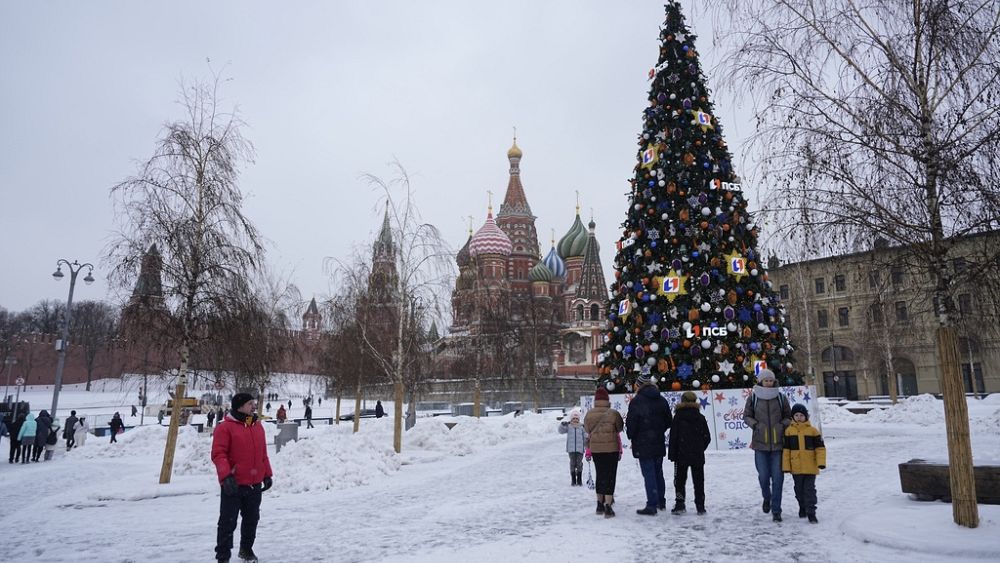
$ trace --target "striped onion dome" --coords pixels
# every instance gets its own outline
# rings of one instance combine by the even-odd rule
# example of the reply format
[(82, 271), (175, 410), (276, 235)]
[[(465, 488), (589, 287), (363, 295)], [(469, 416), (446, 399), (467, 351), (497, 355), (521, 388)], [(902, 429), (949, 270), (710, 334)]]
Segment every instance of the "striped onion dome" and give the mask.
[(543, 261), (552, 274), (554, 279), (565, 279), (566, 275), (566, 268), (564, 262), (556, 250), (555, 245), (553, 245), (548, 254)]
[(551, 282), (553, 278), (553, 273), (546, 265), (544, 261), (540, 261), (528, 272), (528, 277), (531, 282)]
[(558, 253), (564, 260), (574, 257), (582, 257), (584, 252), (588, 236), (587, 231), (582, 222), (578, 212), (577, 213), (574, 222), (569, 231), (560, 240), (557, 246)]
[(494, 254), (508, 256), (512, 253), (512, 243), (508, 237), (497, 225), (492, 214), (492, 208), (490, 208), (488, 214), (485, 224), (478, 230), (469, 242), (469, 249), (470, 255), (474, 257), (483, 254)]

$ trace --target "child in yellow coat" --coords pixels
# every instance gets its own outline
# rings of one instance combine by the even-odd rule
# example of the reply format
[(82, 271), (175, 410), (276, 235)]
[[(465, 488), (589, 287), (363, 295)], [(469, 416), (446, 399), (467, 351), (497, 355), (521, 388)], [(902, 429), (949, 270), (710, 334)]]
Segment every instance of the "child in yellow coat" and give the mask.
[(794, 484), (794, 492), (799, 505), (799, 518), (808, 517), (809, 522), (818, 523), (816, 512), (817, 498), (815, 484), (816, 477), (826, 466), (826, 452), (821, 433), (808, 422), (809, 414), (804, 404), (796, 404), (791, 409), (793, 422), (785, 430), (783, 446), (783, 472), (792, 473)]

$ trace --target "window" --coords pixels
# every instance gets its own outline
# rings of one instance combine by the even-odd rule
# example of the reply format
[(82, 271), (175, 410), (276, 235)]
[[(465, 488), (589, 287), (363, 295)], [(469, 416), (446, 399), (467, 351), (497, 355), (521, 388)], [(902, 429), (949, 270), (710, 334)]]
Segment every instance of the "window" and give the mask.
[(972, 314), (972, 298), (970, 294), (960, 294), (958, 297), (958, 307), (960, 315), (968, 315)]
[[(968, 363), (962, 363), (961, 367), (966, 393), (985, 393), (985, 388), (981, 363), (976, 362), (971, 365)], [(973, 376), (975, 380), (975, 389), (973, 386)]]
[(592, 304), (590, 308), (591, 320), (596, 321), (600, 320), (600, 308), (598, 304)]
[(838, 325), (841, 327), (845, 327), (849, 326), (849, 307), (839, 307), (838, 310)]
[(817, 322), (818, 328), (827, 328), (829, 323), (828, 322), (828, 312), (823, 309), (817, 311)]
[(907, 306), (905, 301), (898, 301), (894, 303), (895, 308), (896, 320), (902, 322), (908, 322), (909, 320)]
[(576, 308), (576, 317), (578, 321), (583, 321), (584, 319), (584, 308), (583, 304), (578, 304)]
[(953, 271), (957, 276), (965, 272), (967, 268), (967, 263), (966, 259), (962, 258), (956, 258), (952, 260), (952, 265)]
[(829, 363), (833, 361), (842, 362), (854, 362), (854, 357), (853, 350), (847, 347), (836, 345), (825, 348), (821, 353), (821, 361), (825, 363)]
[(869, 289), (876, 289), (880, 283), (880, 275), (878, 271), (869, 272), (868, 277)]
[(901, 285), (903, 282), (903, 271), (902, 267), (898, 266), (892, 266), (890, 276), (891, 274), (891, 281), (893, 285)]
[(779, 289), (780, 298), (783, 300), (788, 300), (790, 295), (789, 286), (786, 284), (782, 284)]
[(846, 291), (846, 278), (844, 274), (839, 274), (834, 277), (834, 283), (836, 291), (841, 292)]
[(870, 319), (872, 324), (880, 326), (884, 323), (884, 318), (881, 306), (876, 303), (870, 309)]
[(815, 294), (819, 295), (825, 293), (825, 282), (824, 278), (815, 278)]

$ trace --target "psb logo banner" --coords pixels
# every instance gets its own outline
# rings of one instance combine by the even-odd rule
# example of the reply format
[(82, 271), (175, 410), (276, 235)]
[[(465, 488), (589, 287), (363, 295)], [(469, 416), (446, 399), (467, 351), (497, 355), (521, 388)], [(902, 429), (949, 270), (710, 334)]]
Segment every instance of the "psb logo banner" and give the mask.
[(755, 375), (759, 375), (760, 371), (763, 369), (767, 369), (767, 364), (765, 360), (753, 361), (753, 367)]
[(703, 336), (717, 336), (721, 337), (728, 336), (728, 329), (725, 327), (704, 327), (695, 325), (688, 329), (686, 334), (688, 338), (694, 338)]
[(673, 277), (669, 276), (664, 278), (662, 292), (668, 294), (676, 294), (680, 293), (681, 281), (680, 277)]
[(730, 263), (732, 272), (734, 274), (746, 274), (746, 264), (744, 258), (732, 258)]

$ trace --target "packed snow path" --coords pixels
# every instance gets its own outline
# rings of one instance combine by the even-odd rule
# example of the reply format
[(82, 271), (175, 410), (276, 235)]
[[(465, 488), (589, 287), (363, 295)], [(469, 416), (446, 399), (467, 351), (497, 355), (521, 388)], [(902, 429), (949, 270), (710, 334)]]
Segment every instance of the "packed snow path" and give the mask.
[[(952, 525), (950, 504), (913, 502), (899, 492), (897, 464), (914, 457), (946, 458), (944, 427), (934, 419), (930, 423), (862, 422), (830, 416), (825, 427), (830, 468), (817, 479), (820, 524), (811, 525), (798, 517), (790, 478), (786, 478), (783, 503), (785, 523), (775, 524), (763, 512), (751, 452), (709, 453), (706, 471), (707, 515), (661, 513), (653, 518), (634, 514), (645, 502), (637, 463), (627, 454), (619, 467), (615, 519), (596, 517), (592, 490), (569, 486), (568, 461), (552, 415), (526, 415), (518, 418), (452, 419), (459, 424), (449, 432), (439, 419), (420, 419), (416, 428), (406, 434), (402, 456), (391, 453), (391, 420), (364, 420), (361, 434), (351, 435), (349, 425), (301, 430), (299, 442), (271, 455), (276, 487), (265, 494), (255, 550), (263, 561), (580, 561), (598, 557), (613, 561), (665, 559), (692, 561), (884, 561), (997, 560), (1000, 556), (1000, 507), (980, 505), (982, 527), (971, 531)], [(165, 430), (153, 427), (129, 431), (114, 446), (92, 437), (84, 448), (67, 453), (59, 449), (55, 461), (22, 465), (0, 464), (0, 525), (5, 531), (5, 561), (181, 562), (212, 559), (218, 510), (218, 489), (208, 456), (210, 437), (182, 431), (173, 483), (156, 485)], [(973, 424), (973, 447), (978, 459), (1000, 459), (1000, 440), (995, 425)], [(668, 502), (672, 502), (672, 464), (665, 463)]]

